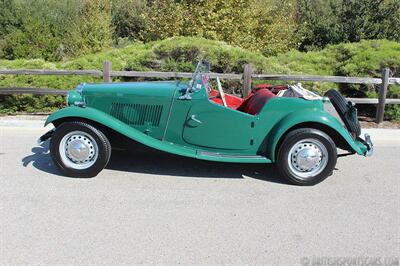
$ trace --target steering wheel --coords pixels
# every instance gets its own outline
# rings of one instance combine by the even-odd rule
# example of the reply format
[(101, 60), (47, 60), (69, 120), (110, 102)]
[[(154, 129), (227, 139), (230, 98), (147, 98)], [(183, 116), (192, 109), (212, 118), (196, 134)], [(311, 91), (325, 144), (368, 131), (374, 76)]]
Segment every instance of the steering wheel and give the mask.
[(219, 77), (217, 75), (217, 85), (220, 96), (222, 100), (222, 102), (225, 108), (226, 106), (227, 108), (227, 101), (226, 103), (225, 93), (223, 91)]

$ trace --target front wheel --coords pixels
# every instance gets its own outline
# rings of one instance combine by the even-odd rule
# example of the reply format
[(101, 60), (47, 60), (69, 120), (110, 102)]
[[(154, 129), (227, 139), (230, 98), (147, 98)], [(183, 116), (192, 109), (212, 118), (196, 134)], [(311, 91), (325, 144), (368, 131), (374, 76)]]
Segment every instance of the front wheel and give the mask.
[(111, 152), (111, 146), (106, 136), (98, 129), (87, 123), (75, 121), (77, 122), (67, 122), (63, 123), (57, 127), (50, 141), (50, 150), (51, 156), (56, 165), (68, 176), (77, 177), (94, 177), (106, 166), (110, 158)]
[(330, 137), (322, 131), (310, 128), (304, 128), (290, 131), (283, 141), (279, 149), (276, 163), (279, 171), (282, 176), (295, 185), (314, 185), (322, 181), (331, 175), (336, 164), (337, 156), (336, 145)]

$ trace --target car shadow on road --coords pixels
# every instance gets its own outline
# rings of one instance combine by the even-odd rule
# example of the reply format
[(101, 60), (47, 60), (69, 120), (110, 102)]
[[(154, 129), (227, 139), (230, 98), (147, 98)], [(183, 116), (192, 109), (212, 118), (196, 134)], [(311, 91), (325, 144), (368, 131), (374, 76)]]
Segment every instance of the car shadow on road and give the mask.
[[(174, 155), (145, 147), (140, 147), (131, 151), (113, 150), (110, 161), (106, 168), (111, 170), (127, 172), (151, 174), (165, 176), (172, 176), (198, 178), (252, 178), (270, 182), (286, 184), (285, 180), (281, 179), (275, 168), (272, 164), (251, 164), (229, 163), (223, 163), (200, 160), (184, 157)], [(49, 153), (49, 147), (48, 140), (39, 146), (32, 148), (32, 154), (27, 156), (22, 159), (23, 166), (26, 167), (32, 162), (32, 166), (44, 172), (60, 176), (65, 176), (54, 164)]]
[(242, 178), (246, 177), (268, 181), (278, 183), (286, 183), (279, 176), (274, 166), (267, 164), (252, 164), (230, 163), (223, 163), (200, 160), (177, 156), (162, 152), (150, 150), (144, 151), (129, 152), (125, 151), (113, 151), (113, 155), (107, 168), (112, 170), (159, 175), (179, 176), (183, 177), (206, 178)]
[(28, 167), (30, 163), (31, 165), (37, 169), (48, 173), (60, 176), (63, 176), (63, 174), (54, 164), (50, 156), (49, 151), (49, 142), (47, 141), (43, 143), (42, 143), (38, 146), (32, 148), (31, 151), (33, 153), (27, 156), (22, 159), (22, 163), (24, 167)]

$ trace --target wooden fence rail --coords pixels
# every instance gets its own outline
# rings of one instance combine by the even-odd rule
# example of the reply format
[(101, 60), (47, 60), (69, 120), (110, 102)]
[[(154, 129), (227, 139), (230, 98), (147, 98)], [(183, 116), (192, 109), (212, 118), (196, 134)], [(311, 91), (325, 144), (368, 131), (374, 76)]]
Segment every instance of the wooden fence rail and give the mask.
[(20, 70), (12, 69), (0, 69), (0, 75), (82, 75), (99, 76), (103, 76), (103, 72), (98, 70), (54, 70), (32, 69), (18, 69)]
[(10, 87), (8, 88), (0, 88), (0, 95), (20, 94), (25, 94), (44, 95), (66, 95), (68, 92), (68, 90), (63, 90), (51, 88), (40, 88), (20, 87)]
[[(190, 78), (193, 73), (185, 72), (156, 72), (148, 71), (150, 72), (130, 71), (116, 71), (104, 72), (96, 70), (48, 70), (36, 69), (16, 70), (0, 69), (0, 75), (76, 75), (106, 77), (108, 76), (113, 77), (127, 77), (150, 78)], [(382, 84), (382, 78), (356, 77), (330, 76), (300, 75), (286, 75), (264, 74), (251, 74), (251, 79), (262, 80), (300, 81), (313, 82), (327, 82), (338, 83), (361, 84)], [(210, 73), (210, 77), (213, 78), (219, 77), (223, 79), (234, 80), (243, 80), (244, 74)], [(389, 85), (397, 84), (400, 85), (400, 78), (389, 78)]]
[[(243, 84), (243, 94), (246, 95), (251, 91), (252, 80), (269, 80), (292, 81), (315, 82), (324, 82), (354, 84), (371, 84), (380, 86), (378, 99), (364, 98), (347, 98), (357, 104), (377, 104), (376, 123), (382, 123), (384, 116), (385, 104), (400, 104), (400, 99), (386, 99), (387, 92), (389, 85), (397, 84), (400, 85), (400, 78), (390, 77), (390, 69), (386, 68), (382, 70), (382, 78), (360, 77), (328, 76), (302, 75), (289, 75), (255, 74), (251, 65), (248, 64), (244, 66), (244, 74), (209, 73), (211, 78), (219, 77), (223, 79), (234, 80), (241, 80)], [(112, 65), (110, 61), (104, 61), (102, 71), (98, 70), (54, 70), (32, 69), (21, 69), (15, 70), (11, 69), (0, 69), (0, 75), (85, 75), (102, 77), (104, 82), (112, 82), (112, 77), (160, 78), (190, 78), (193, 73), (177, 72), (162, 72), (116, 71), (112, 71)], [(68, 90), (64, 90), (41, 88), (0, 88), (0, 94), (15, 94), (20, 93), (38, 94), (65, 95)]]

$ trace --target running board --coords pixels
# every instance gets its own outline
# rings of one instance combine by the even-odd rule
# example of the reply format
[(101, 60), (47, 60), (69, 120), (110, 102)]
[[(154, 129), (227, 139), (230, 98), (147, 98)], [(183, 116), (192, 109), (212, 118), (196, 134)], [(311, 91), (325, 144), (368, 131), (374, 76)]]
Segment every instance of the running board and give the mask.
[(198, 159), (202, 159), (214, 161), (232, 162), (245, 163), (271, 163), (271, 160), (263, 156), (258, 155), (238, 154), (230, 154), (215, 152), (203, 151), (199, 151), (197, 155)]

